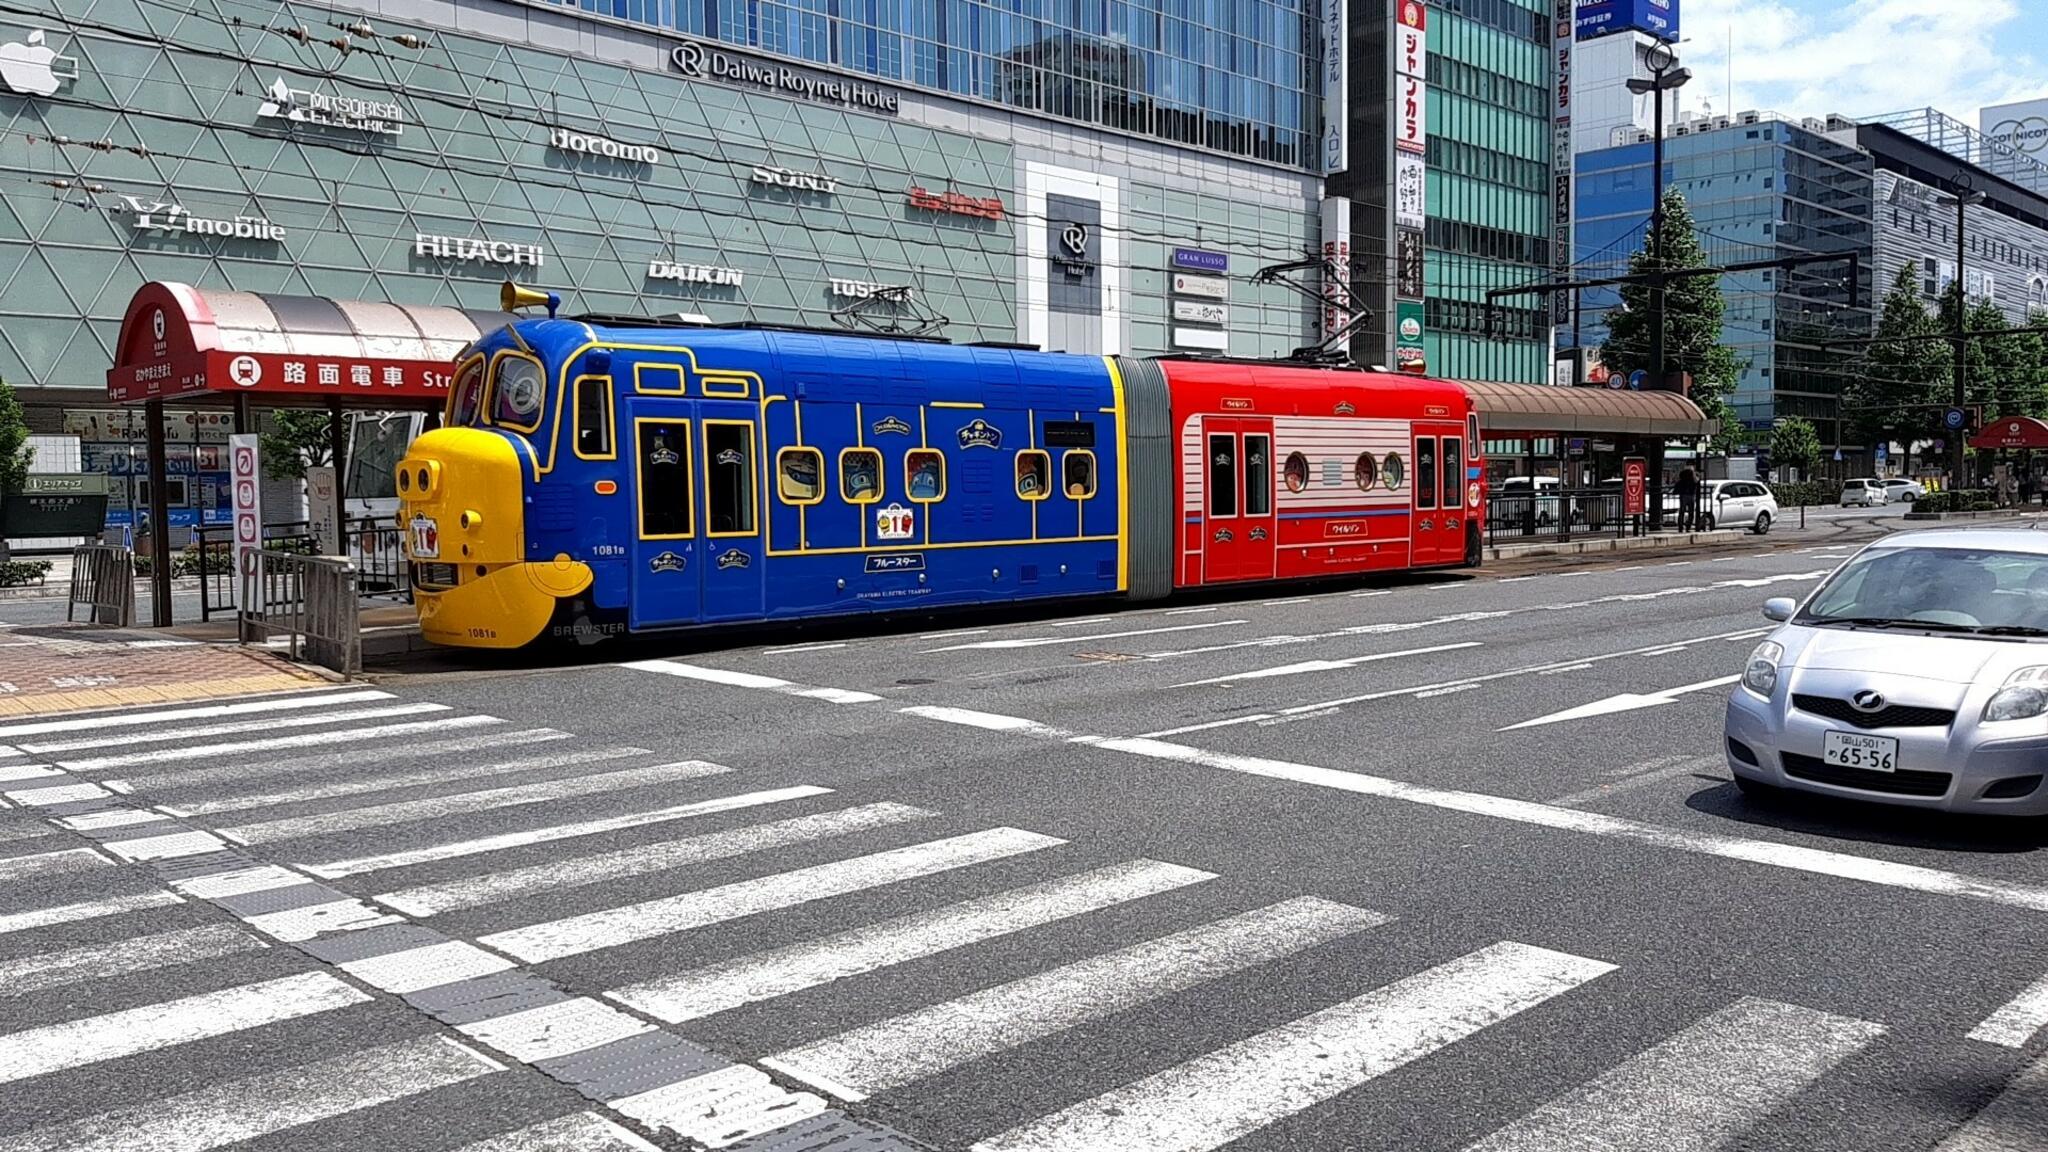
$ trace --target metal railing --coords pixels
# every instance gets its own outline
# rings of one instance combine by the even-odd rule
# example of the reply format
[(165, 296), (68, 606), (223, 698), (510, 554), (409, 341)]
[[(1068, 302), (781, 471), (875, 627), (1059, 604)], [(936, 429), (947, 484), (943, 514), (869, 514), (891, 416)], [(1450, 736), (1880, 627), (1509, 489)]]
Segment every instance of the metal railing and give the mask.
[(67, 603), (67, 621), (74, 621), (80, 605), (89, 609), (89, 623), (128, 627), (135, 621), (135, 576), (134, 553), (125, 548), (108, 545), (84, 545), (73, 548), (73, 564)]
[(319, 665), (349, 676), (361, 672), (358, 573), (352, 561), (264, 549), (253, 552), (250, 569), (243, 575), (241, 604), (237, 611), (239, 638), (243, 644), (264, 643), (281, 634), (291, 659)]
[(1610, 490), (1545, 490), (1532, 494), (1527, 492), (1495, 493), (1488, 495), (1486, 523), (1488, 541), (1552, 537), (1563, 541), (1576, 537), (1623, 537), (1643, 534), (1647, 529), (1647, 516), (1626, 514), (1624, 494)]
[[(387, 597), (410, 601), (410, 571), (403, 554), (400, 530), (394, 518), (362, 517), (346, 522), (343, 538), (346, 554), (359, 572), (358, 594), (368, 597)], [(195, 576), (199, 578), (202, 621), (235, 609), (231, 525), (213, 525), (195, 529), (193, 542), (178, 554), (176, 573)], [(312, 555), (319, 549), (305, 520), (265, 525), (263, 547), (293, 554)]]

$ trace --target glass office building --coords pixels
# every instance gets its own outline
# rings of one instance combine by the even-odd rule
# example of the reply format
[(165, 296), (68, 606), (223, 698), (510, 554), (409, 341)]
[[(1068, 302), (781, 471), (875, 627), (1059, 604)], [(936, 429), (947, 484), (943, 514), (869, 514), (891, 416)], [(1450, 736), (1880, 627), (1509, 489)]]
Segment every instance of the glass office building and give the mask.
[[(1844, 381), (1842, 352), (1824, 353), (1824, 340), (1868, 335), (1872, 321), (1874, 159), (1855, 143), (1853, 128), (1747, 112), (1735, 117), (1684, 120), (1669, 129), (1665, 145), (1666, 181), (1686, 195), (1709, 259), (1724, 264), (1820, 253), (1857, 253), (1861, 276), (1853, 307), (1846, 283), (1847, 264), (1729, 274), (1720, 278), (1727, 309), (1721, 341), (1737, 351), (1743, 370), (1730, 402), (1751, 443), (1761, 443), (1776, 417), (1799, 416), (1814, 422), (1824, 445), (1838, 445), (1839, 399)], [(1646, 139), (1577, 156), (1575, 253), (1590, 275), (1616, 274), (1644, 243), (1653, 199), (1652, 142)], [(1613, 290), (1587, 290), (1577, 343), (1596, 348), (1606, 337), (1601, 317), (1619, 301)]]
[(1028, 20), (975, 3), (625, 4), (594, 10), (517, 0), (399, 6), (376, 0), (212, 0), (198, 8), (152, 0), (29, 0), (0, 15), (0, 44), (31, 63), (0, 76), (0, 375), (23, 392), (37, 432), (62, 432), (66, 413), (100, 408), (120, 317), (135, 289), (153, 279), (255, 293), (491, 308), (506, 277), (561, 292), (567, 312), (839, 327), (848, 308), (934, 322), (953, 340), (1019, 341), (1072, 353), (1283, 355), (1311, 339), (1316, 313), (1285, 286), (1252, 283), (1259, 266), (1298, 259), (1320, 243), (1321, 179), (1301, 143), (1318, 116), (1302, 56), (1305, 14), (1290, 0), (1099, 5)]

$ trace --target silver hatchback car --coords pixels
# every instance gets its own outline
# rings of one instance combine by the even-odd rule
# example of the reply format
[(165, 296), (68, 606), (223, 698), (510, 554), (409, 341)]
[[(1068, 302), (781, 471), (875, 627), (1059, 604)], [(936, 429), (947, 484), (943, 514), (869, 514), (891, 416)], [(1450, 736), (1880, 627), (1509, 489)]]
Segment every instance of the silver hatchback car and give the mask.
[(1727, 705), (1724, 728), (1726, 761), (1743, 791), (1762, 795), (1786, 789), (1931, 809), (2025, 815), (2048, 813), (2048, 531), (1971, 529), (1903, 532), (1874, 543), (1842, 566), (1802, 604), (1783, 598), (1766, 603), (1763, 614), (1782, 625), (1755, 649)]

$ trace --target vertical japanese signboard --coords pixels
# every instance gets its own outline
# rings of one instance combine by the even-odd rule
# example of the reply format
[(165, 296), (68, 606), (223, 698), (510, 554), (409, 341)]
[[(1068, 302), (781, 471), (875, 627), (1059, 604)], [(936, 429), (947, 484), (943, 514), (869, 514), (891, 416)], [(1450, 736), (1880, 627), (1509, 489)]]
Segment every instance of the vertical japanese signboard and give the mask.
[(1322, 21), (1323, 133), (1323, 166), (1326, 173), (1342, 172), (1348, 168), (1347, 122), (1348, 116), (1348, 0), (1325, 0)]
[(237, 434), (229, 437), (231, 468), (233, 541), (232, 550), (235, 603), (242, 604), (244, 582), (254, 569), (256, 552), (262, 545), (261, 479), (259, 465), (259, 436), (252, 434)]
[[(1556, 87), (1553, 111), (1553, 229), (1552, 256), (1556, 280), (1568, 280), (1571, 269), (1573, 210), (1572, 81), (1575, 23), (1575, 0), (1553, 0), (1553, 43), (1556, 60)], [(1570, 298), (1565, 292), (1551, 293), (1551, 317), (1553, 325), (1563, 325), (1570, 320)]]
[(1645, 515), (1647, 508), (1647, 464), (1645, 459), (1640, 457), (1629, 457), (1624, 462), (1624, 515), (1632, 517)]
[(1424, 263), (1426, 216), (1426, 120), (1427, 10), (1421, 0), (1400, 0), (1396, 7), (1393, 58), (1396, 133), (1394, 159), (1394, 239), (1397, 324), (1394, 358), (1400, 371), (1424, 372), (1421, 332), (1425, 288)]
[(1420, 0), (1402, 0), (1398, 7), (1393, 57), (1396, 131), (1395, 142), (1397, 149), (1422, 154), (1426, 149), (1426, 10)]
[(1321, 207), (1322, 252), (1328, 281), (1324, 284), (1326, 298), (1321, 331), (1327, 340), (1351, 325), (1355, 309), (1351, 290), (1352, 278), (1351, 248), (1352, 242), (1351, 201), (1348, 197), (1326, 196)]
[(1419, 301), (1397, 301), (1396, 367), (1398, 371), (1419, 374), (1427, 373), (1427, 365), (1423, 339), (1424, 305)]

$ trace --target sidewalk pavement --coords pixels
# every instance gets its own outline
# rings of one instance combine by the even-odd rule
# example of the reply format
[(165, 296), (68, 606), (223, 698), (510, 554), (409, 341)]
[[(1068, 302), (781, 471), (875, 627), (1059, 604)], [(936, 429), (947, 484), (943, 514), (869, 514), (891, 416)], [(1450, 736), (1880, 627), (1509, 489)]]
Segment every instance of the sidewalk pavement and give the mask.
[(318, 674), (259, 650), (180, 639), (140, 631), (65, 625), (0, 627), (0, 718), (19, 718), (130, 705), (196, 701), (230, 696), (288, 691), (323, 686), (330, 682)]

